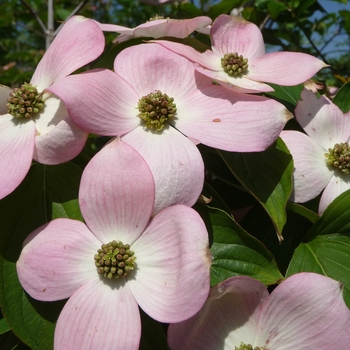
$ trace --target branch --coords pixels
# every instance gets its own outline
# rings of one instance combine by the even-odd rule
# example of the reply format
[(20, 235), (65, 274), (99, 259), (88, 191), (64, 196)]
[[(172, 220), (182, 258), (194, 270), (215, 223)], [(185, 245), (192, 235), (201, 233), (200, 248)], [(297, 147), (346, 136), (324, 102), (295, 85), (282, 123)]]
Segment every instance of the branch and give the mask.
[(26, 1), (27, 0), (20, 0), (22, 3), (30, 12), (35, 18), (39, 24), (42, 29), (42, 30), (46, 36), (47, 30), (45, 26), (38, 15), (33, 9)]

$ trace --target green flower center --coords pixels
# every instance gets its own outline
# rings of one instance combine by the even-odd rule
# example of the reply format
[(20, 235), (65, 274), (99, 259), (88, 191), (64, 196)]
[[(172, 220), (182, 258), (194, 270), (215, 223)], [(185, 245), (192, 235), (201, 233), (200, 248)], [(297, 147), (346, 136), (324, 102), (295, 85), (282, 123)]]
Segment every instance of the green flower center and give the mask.
[(99, 274), (104, 276), (109, 279), (123, 277), (127, 275), (131, 271), (135, 268), (135, 263), (136, 257), (134, 256), (134, 252), (130, 250), (130, 245), (126, 244), (124, 245), (121, 241), (112, 240), (114, 241), (102, 245), (101, 248), (97, 252), (94, 257), (95, 261), (95, 265)]
[(253, 346), (249, 344), (245, 345), (247, 344), (241, 343), (239, 347), (235, 347), (235, 350), (264, 350), (264, 348), (262, 347), (254, 347), (253, 349)]
[(44, 106), (43, 93), (38, 93), (36, 87), (28, 83), (24, 83), (20, 88), (15, 88), (10, 94), (10, 96), (7, 100), (7, 105), (8, 113), (17, 118), (28, 118), (32, 117), (40, 111)]
[[(163, 19), (166, 17), (162, 16), (159, 16), (157, 13), (155, 16), (150, 18), (147, 22), (151, 22), (152, 21)], [(168, 16), (166, 19), (170, 19)]]
[(238, 55), (237, 51), (236, 53), (233, 53), (225, 54), (223, 58), (221, 58), (221, 64), (224, 70), (228, 75), (232, 77), (237, 76), (242, 74), (248, 70), (248, 59), (243, 57), (242, 55)]
[(141, 98), (138, 102), (139, 117), (143, 120), (148, 128), (153, 129), (157, 131), (161, 131), (164, 127), (165, 123), (168, 119), (174, 118), (176, 114), (177, 110), (176, 105), (173, 98), (165, 94), (158, 90), (145, 96)]
[(328, 165), (331, 165), (338, 169), (343, 173), (345, 174), (349, 174), (350, 168), (350, 148), (348, 142), (344, 143), (335, 144), (333, 148), (329, 148), (327, 153), (325, 153), (326, 161)]

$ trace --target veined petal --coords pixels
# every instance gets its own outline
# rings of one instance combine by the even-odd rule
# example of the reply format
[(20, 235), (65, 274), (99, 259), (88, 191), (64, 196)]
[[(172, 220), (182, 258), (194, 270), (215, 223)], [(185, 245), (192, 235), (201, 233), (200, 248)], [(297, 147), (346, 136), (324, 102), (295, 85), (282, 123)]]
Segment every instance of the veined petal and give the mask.
[(150, 168), (154, 177), (156, 193), (155, 194), (155, 204), (154, 211), (155, 213), (171, 205), (178, 204), (183, 204), (191, 206), (196, 202), (202, 190), (204, 181), (204, 166), (201, 154), (192, 141), (170, 126), (166, 126), (162, 131), (158, 133), (146, 130), (141, 126), (134, 129), (133, 131), (122, 137), (122, 140), (129, 144), (137, 150), (146, 161)]
[(119, 283), (109, 283), (99, 280), (93, 280), (79, 289), (68, 301), (65, 305), (58, 319), (55, 332), (54, 346), (55, 350), (75, 350), (79, 349), (90, 350), (95, 350), (99, 349), (108, 350), (124, 349), (131, 350), (138, 350), (141, 334), (141, 325), (140, 316), (137, 304), (132, 295), (127, 285), (123, 285)]
[(207, 230), (199, 214), (191, 208), (182, 205), (178, 205), (167, 208), (160, 212), (154, 217), (145, 231), (136, 242), (132, 245), (132, 249), (135, 253), (137, 266), (134, 277), (127, 282), (135, 298), (142, 309), (153, 318), (161, 322), (179, 322), (192, 316), (202, 307), (209, 293), (209, 277), (211, 262)]
[(135, 38), (141, 36), (157, 38), (167, 36), (179, 38), (185, 38), (198, 28), (203, 28), (211, 24), (212, 21), (211, 18), (204, 16), (201, 16), (190, 19), (184, 19), (180, 20), (176, 19), (161, 19), (147, 22), (136, 27), (133, 34)]
[(70, 74), (79, 68), (94, 60), (103, 52), (105, 41), (103, 33), (96, 23), (92, 20), (81, 16), (72, 16), (64, 25), (39, 63), (31, 80), (31, 84), (36, 85), (39, 92), (48, 87), (62, 78)]
[(224, 54), (237, 53), (248, 59), (248, 64), (260, 56), (264, 55), (265, 49), (263, 38), (260, 29), (254, 24), (247, 21), (242, 17), (225, 15), (224, 14), (217, 17), (214, 22), (211, 29), (212, 49), (220, 58), (224, 56)]
[(61, 98), (64, 102), (73, 120), (84, 130), (101, 135), (110, 136), (117, 136), (128, 132), (140, 124), (140, 118), (137, 117), (137, 104), (140, 97), (127, 82), (110, 70), (104, 69), (97, 69), (85, 73), (67, 77), (54, 84), (49, 90)]
[(339, 108), (324, 96), (318, 97), (312, 92), (306, 89), (304, 89), (301, 94), (302, 100), (298, 102), (295, 112), (297, 120), (307, 134), (328, 152), (328, 148), (333, 148), (336, 143), (344, 142), (348, 142), (350, 135), (350, 115), (344, 115)]
[(8, 99), (10, 94), (12, 91), (12, 89), (6, 86), (0, 84), (0, 116), (8, 113), (8, 110), (6, 106), (7, 102), (7, 98)]
[(282, 132), (280, 136), (287, 146), (293, 156), (294, 164), (293, 182), (294, 186), (291, 198), (292, 201), (303, 203), (314, 198), (326, 187), (333, 175), (334, 171), (330, 170), (326, 163), (324, 154), (327, 152), (319, 144), (305, 134), (297, 131), (288, 130)]
[(158, 44), (171, 51), (186, 58), (192, 62), (197, 63), (205, 68), (209, 70), (218, 71), (223, 71), (221, 64), (220, 57), (216, 55), (212, 50), (208, 50), (203, 53), (201, 53), (194, 49), (193, 47), (179, 43), (165, 40), (157, 40), (151, 42)]
[(272, 52), (274, 53), (269, 53), (257, 58), (249, 63), (249, 70), (248, 77), (254, 80), (283, 85), (287, 86), (291, 86), (300, 84), (312, 77), (321, 69), (328, 66), (322, 61), (317, 58), (307, 54), (296, 52)]
[(33, 298), (44, 301), (54, 301), (64, 299), (69, 297), (90, 280), (100, 280), (94, 264), (94, 256), (101, 245), (97, 238), (89, 231), (85, 224), (79, 221), (68, 219), (56, 219), (42, 226), (36, 230), (27, 238), (26, 243), (17, 262), (17, 271), (19, 279), (23, 287)]
[[(118, 54), (114, 63), (114, 68), (115, 72), (126, 80), (135, 90), (139, 96), (144, 96), (149, 94), (158, 90), (173, 98), (176, 105), (183, 98), (197, 89), (196, 81), (194, 76), (195, 72), (193, 65), (190, 61), (159, 45), (152, 43), (128, 47)], [(137, 103), (134, 107), (136, 109)]]
[(258, 96), (235, 93), (217, 85), (213, 85), (203, 88), (188, 96), (182, 103), (178, 110), (179, 117), (176, 121), (172, 122), (178, 130), (192, 138), (197, 140), (206, 145), (228, 151), (247, 152), (263, 151), (277, 139), (285, 124), (292, 116), (283, 105), (273, 100)]
[(18, 120), (10, 115), (6, 114), (0, 116), (0, 151), (1, 155), (0, 160), (0, 200), (16, 189), (25, 177), (29, 170), (32, 162), (34, 148), (35, 130), (35, 125), (32, 120)]
[(88, 226), (101, 242), (107, 243), (113, 240), (118, 240), (131, 245), (139, 236), (146, 226), (152, 214), (154, 201), (154, 184), (152, 174), (144, 159), (130, 146), (119, 139), (115, 139), (104, 147), (87, 165), (82, 175), (79, 196), (79, 201), (82, 214)]
[(343, 300), (343, 288), (341, 283), (325, 276), (312, 273), (299, 273), (288, 278), (280, 284), (264, 302), (261, 309), (257, 337), (254, 346), (267, 347), (272, 350), (317, 349), (321, 350), (334, 349), (347, 349), (350, 339), (350, 312)]
[(202, 309), (193, 317), (183, 322), (169, 325), (168, 334), (168, 342), (172, 350), (193, 350), (191, 349), (206, 350), (233, 349), (238, 346), (243, 342), (246, 344), (252, 344), (257, 330), (256, 323), (260, 304), (268, 295), (267, 290), (262, 283), (247, 276), (237, 276), (228, 279), (211, 288), (209, 297)]
[(344, 192), (350, 189), (350, 179), (348, 174), (343, 174), (337, 171), (336, 170), (331, 178), (322, 194), (319, 205), (318, 213), (321, 215), (327, 207), (334, 199)]
[(37, 161), (43, 164), (47, 164), (51, 165), (64, 163), (72, 159), (78, 155), (84, 147), (88, 134), (80, 128), (73, 121), (69, 116), (66, 108), (62, 100), (54, 96), (50, 96), (45, 102), (45, 108), (35, 121), (37, 133), (35, 140), (35, 148), (33, 158)]

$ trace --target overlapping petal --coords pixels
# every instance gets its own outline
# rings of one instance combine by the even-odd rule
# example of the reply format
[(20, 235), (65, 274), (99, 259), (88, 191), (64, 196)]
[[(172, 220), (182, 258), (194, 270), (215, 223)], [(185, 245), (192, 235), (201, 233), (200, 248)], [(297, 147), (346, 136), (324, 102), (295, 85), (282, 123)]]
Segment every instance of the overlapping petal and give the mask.
[(325, 276), (313, 273), (299, 273), (288, 278), (278, 286), (264, 302), (261, 309), (255, 342), (255, 346), (268, 346), (272, 350), (317, 349), (321, 350), (334, 349), (347, 349), (350, 339), (350, 312), (343, 299), (343, 287), (341, 283)]
[(141, 120), (137, 116), (137, 104), (139, 97), (132, 87), (121, 78), (111, 71), (107, 70), (93, 70), (86, 73), (67, 77), (52, 86), (50, 90), (62, 99), (65, 103), (70, 115), (77, 124), (83, 129), (91, 133), (113, 136), (121, 135), (130, 131), (139, 125)]
[(27, 239), (26, 244), (17, 263), (17, 271), (20, 282), (24, 288), (33, 298), (44, 301), (53, 301), (68, 298), (82, 286), (91, 280), (99, 282), (99, 278), (95, 268), (93, 257), (102, 244), (92, 234), (82, 222), (68, 219), (57, 219), (35, 230)]
[(326, 187), (332, 177), (334, 172), (327, 166), (324, 154), (327, 152), (316, 142), (305, 134), (297, 131), (287, 130), (282, 132), (280, 136), (287, 146), (293, 157), (294, 162), (293, 185), (294, 183), (293, 192), (290, 198), (294, 201), (302, 203), (314, 198)]
[(154, 179), (156, 188), (154, 212), (158, 212), (163, 209), (171, 205), (178, 204), (183, 204), (191, 206), (196, 202), (202, 190), (204, 182), (204, 164), (200, 153), (192, 141), (171, 127), (165, 127), (160, 134), (151, 131), (147, 131), (141, 126), (122, 137), (122, 140), (129, 144), (137, 150), (146, 161), (152, 172)]
[(34, 153), (33, 158), (37, 161), (43, 164), (47, 164), (51, 165), (64, 163), (70, 160), (79, 154), (83, 148), (89, 133), (82, 130), (69, 116), (63, 101), (54, 96), (51, 96), (46, 99), (44, 112), (40, 113), (38, 118), (35, 119), (36, 132)]
[(119, 240), (126, 244), (131, 244), (140, 236), (147, 224), (152, 214), (154, 202), (154, 184), (152, 174), (144, 159), (130, 146), (119, 139), (116, 139), (104, 147), (88, 164), (83, 172), (79, 194), (79, 201), (82, 214), (89, 228), (102, 243), (107, 243), (113, 240)]
[(298, 102), (295, 112), (297, 120), (301, 126), (310, 137), (317, 142), (328, 152), (328, 148), (333, 148), (336, 143), (347, 142), (350, 137), (350, 113), (343, 114), (340, 109), (325, 96), (318, 97), (312, 92), (310, 90), (304, 89), (301, 94), (302, 100)]
[(155, 19), (142, 24), (133, 29), (121, 26), (108, 24), (98, 24), (100, 28), (104, 31), (116, 32), (121, 34), (112, 42), (115, 42), (121, 43), (132, 38), (141, 37), (150, 37), (157, 38), (166, 36), (180, 38), (185, 38), (197, 29), (201, 29), (206, 27), (211, 24), (212, 20), (208, 17), (204, 16), (201, 16), (190, 19), (185, 19), (181, 20), (166, 18)]
[(234, 349), (234, 346), (239, 346), (242, 341), (247, 344), (252, 343), (257, 324), (257, 315), (259, 311), (261, 302), (269, 295), (266, 289), (259, 281), (245, 276), (238, 276), (220, 283), (211, 289), (208, 299), (202, 309), (193, 317), (183, 322), (170, 325), (168, 331), (168, 340), (171, 350), (193, 350), (191, 349), (206, 350)]
[[(93, 20), (79, 16), (72, 16), (64, 25), (39, 63), (31, 80), (31, 84), (37, 86), (38, 91), (42, 91), (57, 81), (97, 58), (103, 51), (105, 43), (103, 34), (101, 30)], [(71, 34), (80, 32), (84, 34), (79, 36)]]
[(0, 163), (0, 184), (0, 199), (2, 199), (13, 191), (22, 182), (29, 170), (32, 160), (34, 147), (35, 131), (35, 123), (31, 120), (22, 121), (14, 119), (10, 114), (0, 115), (0, 148), (1, 152)]
[(334, 174), (328, 183), (324, 190), (320, 199), (318, 211), (319, 215), (321, 215), (327, 207), (334, 199), (344, 192), (350, 189), (350, 179), (348, 174), (343, 174), (340, 172), (334, 172)]
[(223, 350), (238, 347), (243, 343), (254, 347), (267, 348), (271, 350), (314, 349), (326, 350), (330, 348), (339, 349), (346, 349), (350, 339), (349, 327), (350, 323), (350, 312), (343, 300), (342, 284), (327, 277), (313, 273), (300, 273), (290, 277), (281, 283), (269, 297), (265, 288), (261, 283), (246, 276), (233, 277), (219, 284), (211, 290), (210, 296), (201, 311), (191, 319), (178, 324), (170, 324), (168, 332), (169, 345), (171, 349)]
[(209, 292), (209, 276), (211, 261), (208, 243), (208, 235), (204, 224), (198, 213), (192, 209), (182, 205), (177, 205), (165, 209), (156, 215), (140, 238), (131, 246), (135, 253), (137, 268), (133, 279), (128, 280), (128, 284), (135, 298), (142, 309), (153, 318), (162, 322), (178, 322), (188, 318), (195, 314), (205, 302)]
[(78, 349), (91, 350), (101, 349), (108, 350), (122, 349), (133, 350), (137, 350), (139, 345), (141, 333), (141, 324), (138, 306), (127, 285), (122, 283), (110, 283), (102, 281), (98, 279), (92, 280), (77, 291), (68, 301), (65, 305), (58, 319), (55, 332), (54, 346), (55, 350), (74, 350)]

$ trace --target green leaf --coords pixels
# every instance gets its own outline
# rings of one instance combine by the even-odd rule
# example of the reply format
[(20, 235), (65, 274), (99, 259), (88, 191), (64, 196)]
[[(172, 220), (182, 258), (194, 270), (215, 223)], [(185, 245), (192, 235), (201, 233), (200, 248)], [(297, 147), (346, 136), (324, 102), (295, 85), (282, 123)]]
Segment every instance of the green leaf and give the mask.
[(210, 7), (209, 11), (208, 12), (208, 16), (212, 18), (213, 20), (221, 14), (225, 14), (230, 12), (233, 8), (240, 7), (244, 1), (245, 0), (223, 0), (218, 3)]
[(306, 208), (302, 205), (296, 203), (290, 202), (288, 202), (287, 205), (287, 209), (296, 213), (304, 217), (310, 221), (312, 223), (313, 223), (317, 222), (319, 218), (318, 214), (311, 210), (307, 208)]
[(0, 201), (0, 219), (2, 231), (0, 237), (0, 303), (6, 319), (13, 331), (21, 340), (32, 348), (38, 350), (47, 350), (52, 349), (55, 323), (64, 302), (60, 301), (51, 303), (36, 301), (26, 294), (19, 283), (16, 270), (16, 262), (20, 254), (23, 241), (29, 234), (43, 224), (51, 220), (53, 211), (57, 217), (57, 210), (60, 203), (66, 214), (70, 215), (68, 208), (77, 197), (82, 170), (71, 162), (55, 166), (49, 166), (34, 164), (26, 177), (19, 187), (11, 194)]
[(349, 112), (350, 108), (350, 81), (349, 81), (340, 88), (337, 93), (333, 100), (333, 103), (337, 105), (342, 111), (344, 113), (345, 113)]
[(150, 317), (140, 309), (141, 318), (142, 326), (142, 332), (139, 350), (167, 350), (168, 348), (167, 344), (167, 340), (164, 328), (163, 328), (162, 324), (156, 321)]
[(285, 4), (278, 2), (269, 2), (268, 5), (268, 11), (271, 17), (271, 18), (276, 19), (279, 15), (281, 12), (289, 10), (288, 9), (288, 8)]
[(283, 142), (280, 138), (264, 152), (241, 153), (218, 151), (229, 168), (245, 189), (249, 191), (260, 203), (273, 221), (279, 240), (282, 240), (281, 233), (286, 220), (286, 205), (292, 190), (292, 182), (293, 162), (292, 157)]
[(274, 284), (283, 278), (278, 269), (275, 261), (272, 255), (260, 242), (245, 231), (227, 214), (219, 209), (209, 208), (209, 213), (213, 234), (213, 243), (210, 249), (213, 259), (211, 270), (211, 284), (212, 286), (230, 277), (238, 275), (246, 275), (256, 279), (267, 285)]
[(81, 221), (84, 222), (84, 220), (80, 211), (80, 209), (78, 199), (74, 199), (63, 203), (59, 203), (53, 202), (52, 205), (52, 219), (61, 218), (68, 218)]
[(284, 104), (291, 112), (294, 112), (297, 103), (300, 99), (300, 95), (302, 91), (304, 88), (303, 84), (298, 85), (294, 86), (283, 86), (272, 84), (268, 84), (276, 91), (267, 93), (265, 94), (269, 96)]
[(10, 330), (11, 330), (11, 329), (7, 322), (5, 318), (1, 318), (3, 319), (0, 319), (0, 334), (2, 334)]
[(343, 283), (345, 287), (344, 292), (344, 300), (350, 308), (350, 219), (350, 189), (335, 199), (327, 208), (317, 222), (312, 226), (305, 239), (296, 250), (287, 271), (288, 276), (303, 271), (316, 272), (330, 277)]

